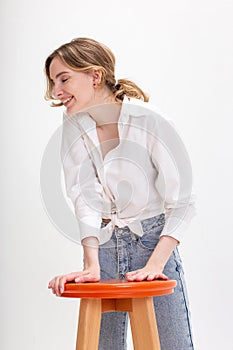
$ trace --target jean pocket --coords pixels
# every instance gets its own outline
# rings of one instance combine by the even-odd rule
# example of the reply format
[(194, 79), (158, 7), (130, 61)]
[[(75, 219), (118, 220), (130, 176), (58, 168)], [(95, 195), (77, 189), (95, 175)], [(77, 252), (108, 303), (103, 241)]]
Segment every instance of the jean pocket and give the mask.
[(143, 248), (148, 250), (153, 251), (159, 240), (161, 232), (162, 232), (164, 225), (162, 225), (155, 227), (153, 230), (147, 231), (143, 234), (143, 236), (138, 239), (138, 245)]

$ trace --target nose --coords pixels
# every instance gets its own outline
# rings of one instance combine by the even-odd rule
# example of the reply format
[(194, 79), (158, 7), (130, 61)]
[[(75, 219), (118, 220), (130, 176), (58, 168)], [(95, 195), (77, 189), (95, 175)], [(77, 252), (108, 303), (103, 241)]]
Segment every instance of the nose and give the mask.
[(61, 88), (58, 84), (54, 83), (53, 89), (53, 93), (54, 97), (58, 99), (62, 96), (63, 92)]

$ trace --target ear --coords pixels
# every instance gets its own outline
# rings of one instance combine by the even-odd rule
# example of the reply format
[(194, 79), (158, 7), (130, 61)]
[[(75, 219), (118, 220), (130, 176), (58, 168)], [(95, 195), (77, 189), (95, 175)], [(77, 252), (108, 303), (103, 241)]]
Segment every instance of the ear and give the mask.
[(102, 70), (98, 69), (94, 69), (96, 70), (93, 70), (93, 86), (97, 86), (101, 84), (102, 78)]

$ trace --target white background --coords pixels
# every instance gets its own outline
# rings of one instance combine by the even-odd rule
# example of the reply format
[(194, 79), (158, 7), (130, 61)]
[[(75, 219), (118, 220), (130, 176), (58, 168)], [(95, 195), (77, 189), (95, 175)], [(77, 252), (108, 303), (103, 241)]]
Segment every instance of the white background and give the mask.
[(116, 55), (117, 63), (116, 78), (131, 78), (150, 94), (152, 102), (169, 118), (173, 120), (188, 150), (193, 167), (198, 213), (188, 230), (180, 247), (183, 260), (190, 299), (196, 350), (232, 349), (232, 292), (230, 286), (232, 282), (232, 178), (232, 138), (233, 48), (232, 44), (233, 22), (233, 1), (221, 0), (113, 1), (106, 0), (92, 1), (53, 0), (30, 1), (2, 0), (1, 5), (1, 210), (1, 289), (0, 293), (1, 307), (1, 338), (0, 349), (5, 350), (21, 349), (28, 350), (74, 350), (79, 301), (55, 297), (47, 288), (48, 281), (55, 275), (82, 269), (82, 248), (61, 235), (51, 222), (44, 209), (40, 194), (40, 166), (43, 153), (49, 140), (62, 121), (62, 109), (51, 109), (43, 98), (45, 87), (43, 64), (48, 54), (63, 43), (80, 36), (91, 37), (108, 45)]

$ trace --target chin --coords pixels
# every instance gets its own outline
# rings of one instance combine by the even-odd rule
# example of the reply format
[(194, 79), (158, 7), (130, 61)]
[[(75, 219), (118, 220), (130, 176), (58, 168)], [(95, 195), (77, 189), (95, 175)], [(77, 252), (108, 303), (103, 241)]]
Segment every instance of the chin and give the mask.
[(79, 112), (81, 110), (79, 108), (75, 108), (71, 107), (73, 108), (68, 108), (67, 107), (66, 112), (68, 115), (72, 115)]

